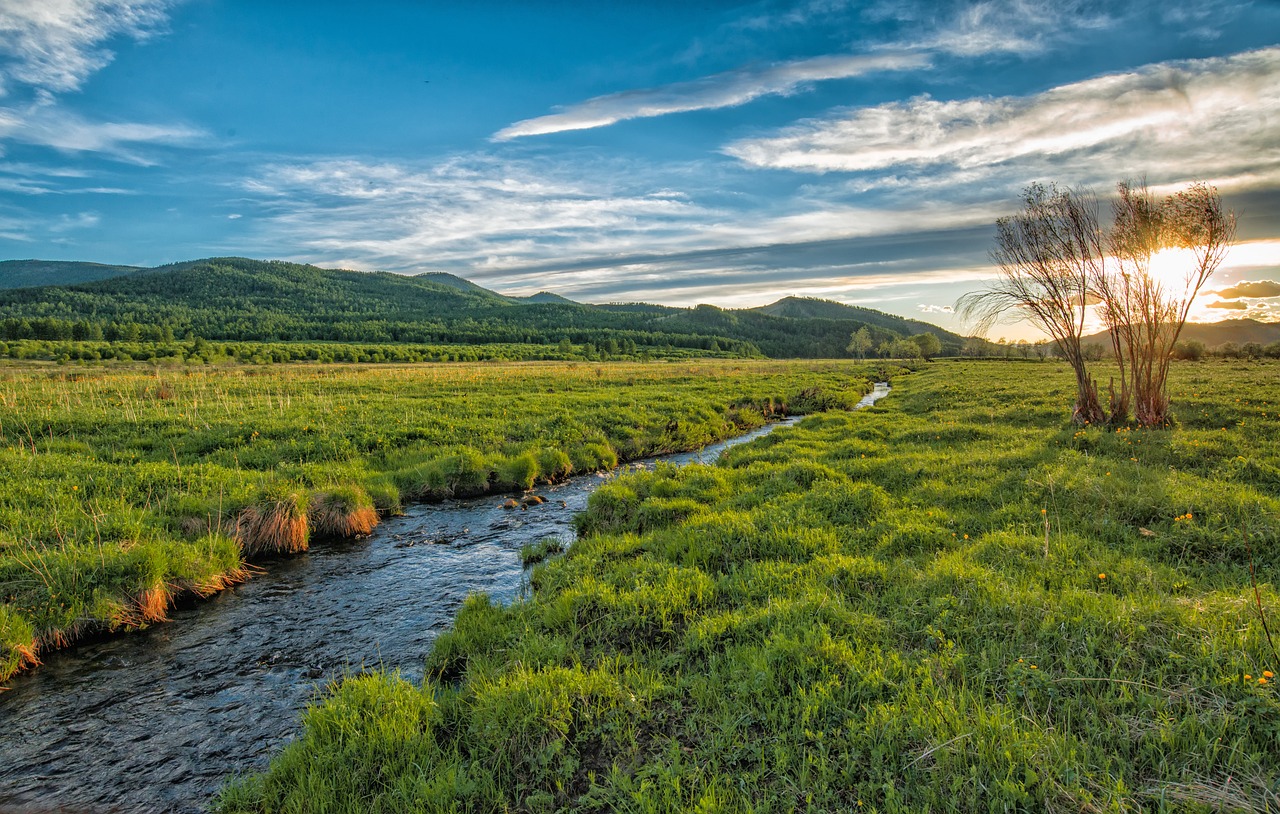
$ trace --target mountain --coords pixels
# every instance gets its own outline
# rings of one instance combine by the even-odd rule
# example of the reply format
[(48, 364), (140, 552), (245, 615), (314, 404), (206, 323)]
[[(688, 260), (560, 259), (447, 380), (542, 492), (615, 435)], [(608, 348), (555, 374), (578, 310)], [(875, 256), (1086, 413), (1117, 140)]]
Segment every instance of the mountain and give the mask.
[(570, 304), (579, 304), (574, 301), (565, 297), (549, 292), (542, 291), (526, 297), (511, 297), (515, 300), (530, 303), (547, 303)]
[(575, 344), (593, 344), (613, 354), (613, 348), (674, 347), (776, 357), (842, 358), (851, 333), (866, 325), (876, 342), (929, 330), (938, 334), (947, 350), (958, 349), (960, 338), (934, 326), (865, 309), (836, 305), (835, 318), (776, 315), (760, 310), (727, 310), (708, 305), (686, 308), (643, 304), (585, 305), (546, 292), (526, 298), (506, 297), (453, 275), (438, 273), (409, 276), (380, 272), (359, 272), (282, 262), (223, 257), (178, 263), (93, 282), (0, 291), (0, 339), (147, 338), (190, 336), (233, 341), (304, 341), (556, 344), (566, 339)]
[(822, 299), (788, 296), (770, 304), (752, 309), (769, 315), (793, 318), (814, 318), (837, 319), (852, 318), (852, 314), (860, 310), (868, 311), (871, 309), (860, 309), (835, 301)]
[(461, 277), (443, 272), (426, 272), (411, 276), (415, 279), (425, 282), (446, 286), (462, 291), (474, 293), (495, 293)]
[[(1198, 341), (1204, 343), (1210, 349), (1228, 342), (1240, 344), (1254, 342), (1264, 345), (1280, 341), (1280, 322), (1262, 322), (1251, 319), (1231, 319), (1209, 323), (1186, 323), (1180, 335), (1180, 341)], [(1109, 330), (1083, 338), (1084, 343), (1100, 343), (1109, 348), (1111, 341)]]
[(855, 321), (889, 330), (904, 335), (911, 335), (927, 332), (933, 333), (946, 345), (962, 345), (964, 338), (930, 323), (896, 316), (872, 309), (850, 305), (830, 300), (789, 296), (767, 305), (751, 309), (768, 315), (796, 319), (818, 319)]
[(101, 264), (88, 262), (66, 261), (45, 261), (32, 259), (0, 261), (0, 289), (10, 289), (52, 285), (68, 285), (111, 278), (146, 270), (140, 267)]

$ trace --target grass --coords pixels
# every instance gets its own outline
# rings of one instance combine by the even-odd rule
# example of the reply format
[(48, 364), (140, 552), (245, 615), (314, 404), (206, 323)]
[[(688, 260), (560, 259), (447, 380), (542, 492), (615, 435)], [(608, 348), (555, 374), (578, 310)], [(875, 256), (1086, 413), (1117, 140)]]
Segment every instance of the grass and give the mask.
[(431, 653), (423, 687), (391, 674), (367, 673), (336, 684), (305, 714), (301, 732), (262, 773), (231, 783), (215, 805), (222, 812), (564, 811), (1274, 811), (1280, 804), (1280, 704), (1275, 683), (1280, 668), (1258, 616), (1280, 612), (1273, 580), (1280, 566), (1280, 368), (1273, 364), (1175, 365), (1172, 393), (1180, 426), (1170, 431), (1078, 431), (1067, 422), (1074, 381), (1058, 364), (941, 363), (896, 380), (892, 397), (860, 413), (829, 412), (729, 451), (719, 464), (630, 474), (600, 488), (579, 520), (580, 542), (534, 569), (532, 597), (505, 608), (473, 595)]
[(520, 554), (522, 564), (528, 567), (542, 562), (565, 551), (565, 545), (560, 539), (548, 537), (535, 543), (523, 545)]
[(40, 365), (0, 366), (0, 680), (36, 663), (42, 651), (64, 645), (91, 631), (140, 627), (162, 618), (175, 595), (213, 593), (244, 577), (247, 558), (305, 550), (313, 539), (367, 535), (382, 514), (397, 511), (404, 501), (519, 490), (644, 455), (690, 449), (743, 432), (781, 414), (853, 402), (869, 387), (860, 367), (849, 364), (703, 360), (677, 363), (501, 363), (362, 367), (326, 365), (175, 369), (124, 367), (92, 370)]

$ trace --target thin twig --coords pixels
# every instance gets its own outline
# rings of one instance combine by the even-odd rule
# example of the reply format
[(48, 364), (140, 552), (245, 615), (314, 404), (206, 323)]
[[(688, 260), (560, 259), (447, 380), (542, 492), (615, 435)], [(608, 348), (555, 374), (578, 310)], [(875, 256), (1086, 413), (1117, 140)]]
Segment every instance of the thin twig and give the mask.
[(930, 756), (935, 752), (940, 749), (965, 738), (969, 737), (973, 733), (964, 733), (942, 744), (928, 748), (923, 752), (914, 760), (903, 768), (903, 772), (909, 769), (917, 763)]

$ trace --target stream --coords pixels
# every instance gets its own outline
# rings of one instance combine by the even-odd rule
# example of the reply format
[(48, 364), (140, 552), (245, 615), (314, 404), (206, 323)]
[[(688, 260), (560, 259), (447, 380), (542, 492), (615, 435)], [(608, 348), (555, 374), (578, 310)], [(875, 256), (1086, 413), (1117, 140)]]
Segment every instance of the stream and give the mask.
[[(0, 812), (199, 812), (231, 774), (260, 769), (297, 731), (299, 715), (329, 680), (370, 668), (396, 669), (409, 680), (421, 680), (425, 656), (469, 593), (483, 592), (506, 604), (527, 590), (527, 576), (519, 557), (520, 546), (548, 537), (573, 541), (572, 518), (610, 475), (583, 475), (534, 491), (547, 502), (521, 510), (502, 509), (506, 494), (410, 506), (402, 516), (387, 519), (366, 539), (321, 544), (303, 554), (270, 562), (264, 572), (216, 596), (175, 609), (167, 623), (48, 654), (42, 667), (10, 680), (10, 690), (0, 694)], [(722, 451), (799, 421), (795, 417), (693, 452), (635, 462), (626, 468), (714, 461)], [(857, 406), (868, 406), (890, 391), (879, 383)]]

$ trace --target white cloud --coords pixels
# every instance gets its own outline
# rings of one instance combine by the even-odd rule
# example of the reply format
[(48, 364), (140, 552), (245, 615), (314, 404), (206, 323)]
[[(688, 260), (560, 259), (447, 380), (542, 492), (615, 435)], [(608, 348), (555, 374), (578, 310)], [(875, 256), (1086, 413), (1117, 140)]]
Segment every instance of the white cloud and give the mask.
[(874, 72), (907, 70), (927, 66), (927, 58), (921, 54), (900, 53), (896, 54), (824, 56), (771, 65), (761, 68), (745, 68), (654, 88), (627, 91), (593, 98), (557, 113), (517, 122), (497, 132), (492, 139), (496, 141), (506, 141), (520, 137), (603, 127), (624, 120), (662, 116), (673, 113), (738, 106), (763, 96), (791, 94), (806, 84), (818, 81), (854, 77)]
[(761, 13), (736, 21), (730, 27), (734, 29), (745, 30), (771, 31), (781, 28), (809, 25), (816, 20), (827, 20), (846, 11), (852, 4), (851, 0), (806, 0), (778, 11), (766, 10)]
[[(498, 160), (491, 156), (461, 156), (437, 165), (374, 163), (346, 159), (271, 166), (243, 185), (260, 204), (248, 232), (229, 250), (351, 268), (398, 271), (447, 270), (504, 292), (525, 293), (547, 290), (594, 302), (628, 299), (681, 303), (707, 297), (717, 302), (811, 288), (897, 284), (920, 279), (922, 270), (963, 256), (956, 232), (940, 231), (922, 238), (919, 229), (953, 230), (987, 225), (999, 214), (995, 206), (958, 207), (939, 203), (906, 207), (857, 207), (825, 199), (816, 191), (778, 201), (771, 211), (742, 212), (705, 203), (720, 190), (673, 192), (671, 184), (686, 168), (642, 171), (632, 164)], [(950, 284), (963, 279), (950, 272), (940, 277)], [(985, 242), (985, 236), (966, 233), (965, 240)]]
[(595, 173), (533, 168), (522, 163), (467, 156), (428, 166), (338, 160), (272, 166), (244, 185), (251, 192), (267, 198), (270, 208), (265, 219), (267, 234), (287, 236), (297, 247), (330, 259), (343, 259), (360, 267), (396, 270), (463, 263), (484, 269), (500, 269), (569, 252), (571, 256), (609, 252), (687, 233), (689, 224), (709, 217), (709, 210), (689, 202), (684, 195), (630, 181), (620, 172)]
[[(0, 140), (24, 142), (69, 153), (96, 152), (141, 165), (153, 162), (135, 150), (140, 145), (183, 144), (204, 136), (202, 131), (185, 125), (103, 121), (90, 121), (61, 107), (55, 94), (76, 91), (91, 74), (109, 64), (115, 56), (105, 45), (118, 36), (142, 39), (156, 32), (166, 22), (166, 12), (175, 0), (0, 0), (0, 97), (10, 95), (16, 85), (29, 89), (30, 97), (0, 108)], [(39, 194), (39, 188), (28, 184), (28, 194)]]
[(111, 122), (91, 121), (64, 109), (47, 99), (21, 108), (0, 108), (0, 139), (43, 146), (64, 152), (94, 152), (109, 155), (118, 159), (144, 165), (152, 163), (150, 159), (138, 152), (136, 148), (142, 145), (182, 145), (192, 143), (207, 136), (202, 130), (181, 124), (154, 124), (131, 122)]
[(394, 270), (457, 264), (496, 274), (528, 267), (558, 264), (621, 266), (634, 255), (648, 257), (744, 250), (762, 246), (797, 244), (916, 232), (923, 228), (946, 230), (989, 224), (1003, 211), (995, 204), (958, 207), (945, 202), (916, 203), (906, 207), (852, 205), (836, 202), (816, 191), (781, 201), (770, 211), (742, 212), (701, 203), (697, 194), (674, 191), (659, 171), (639, 172), (631, 164), (616, 162), (556, 165), (496, 159), (490, 156), (463, 156), (433, 166), (340, 160), (271, 165), (242, 185), (265, 202), (260, 222), (265, 236), (286, 238), (311, 255), (332, 261), (340, 257), (361, 267)]
[(0, 215), (0, 239), (25, 243), (34, 242), (34, 230), (31, 228), (34, 224), (27, 220)]
[(1257, 281), (1242, 281), (1214, 293), (1223, 298), (1267, 298), (1280, 297), (1280, 282), (1271, 280), (1261, 280)]
[(984, 0), (980, 2), (965, 2), (953, 5), (916, 47), (963, 57), (975, 57), (998, 53), (1029, 54), (1046, 50), (1053, 41), (1071, 37), (1083, 30), (1094, 30), (1111, 27), (1117, 22), (1111, 15), (1071, 0)]
[(113, 122), (91, 121), (47, 102), (30, 106), (20, 111), (9, 108), (0, 110), (0, 137), (48, 147), (65, 152), (97, 152), (109, 154), (139, 163), (149, 163), (129, 150), (129, 145), (188, 143), (206, 136), (203, 130), (180, 124), (155, 124), (132, 122)]
[[(839, 20), (864, 52), (802, 58), (763, 67), (750, 66), (654, 88), (637, 89), (595, 97), (551, 114), (517, 122), (495, 133), (493, 141), (608, 126), (621, 121), (692, 111), (734, 107), (768, 95), (790, 95), (815, 82), (855, 77), (871, 73), (929, 68), (938, 54), (970, 58), (993, 54), (1027, 54), (1043, 51), (1056, 41), (1068, 39), (1083, 30), (1094, 30), (1115, 25), (1116, 19), (1073, 0), (988, 0), (947, 4), (914, 0), (869, 6), (841, 0), (809, 0), (776, 12), (771, 10), (741, 19), (729, 27), (736, 31), (763, 31), (802, 26), (829, 28)], [(892, 21), (901, 31), (884, 42), (865, 39), (866, 26), (853, 25), (860, 16), (869, 20)], [(703, 50), (700, 40), (692, 46), (694, 54)], [(688, 61), (688, 55), (675, 61)]]
[(751, 166), (812, 172), (913, 173), (923, 170), (937, 178), (1005, 167), (1026, 170), (1068, 165), (1076, 177), (1060, 178), (1070, 182), (1112, 180), (1147, 171), (1155, 182), (1194, 177), (1248, 175), (1270, 178), (1280, 169), (1280, 145), (1269, 122), (1280, 114), (1280, 48), (1270, 48), (1227, 57), (1155, 64), (1133, 72), (1094, 78), (1025, 97), (974, 98), (942, 102), (924, 96), (904, 102), (846, 110), (792, 127), (775, 136), (743, 140), (727, 145), (724, 151)]
[(109, 63), (114, 55), (102, 45), (116, 36), (145, 37), (163, 23), (171, 0), (0, 0), (0, 80), (5, 85), (17, 83), (50, 91), (64, 92), (78, 89), (86, 78)]
[(930, 314), (954, 314), (954, 306), (946, 305), (919, 304), (918, 309), (923, 312)]
[(74, 214), (61, 214), (54, 220), (46, 225), (50, 233), (65, 233), (98, 226), (101, 221), (101, 216), (94, 212), (82, 212)]

